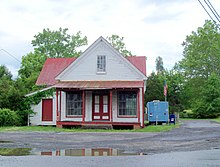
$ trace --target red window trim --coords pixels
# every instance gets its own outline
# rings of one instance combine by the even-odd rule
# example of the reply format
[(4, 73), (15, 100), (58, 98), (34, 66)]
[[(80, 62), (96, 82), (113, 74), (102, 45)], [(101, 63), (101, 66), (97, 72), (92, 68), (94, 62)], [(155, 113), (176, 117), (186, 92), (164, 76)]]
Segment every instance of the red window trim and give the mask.
[(84, 116), (80, 115), (77, 115), (73, 116), (66, 116), (66, 118), (82, 118)]

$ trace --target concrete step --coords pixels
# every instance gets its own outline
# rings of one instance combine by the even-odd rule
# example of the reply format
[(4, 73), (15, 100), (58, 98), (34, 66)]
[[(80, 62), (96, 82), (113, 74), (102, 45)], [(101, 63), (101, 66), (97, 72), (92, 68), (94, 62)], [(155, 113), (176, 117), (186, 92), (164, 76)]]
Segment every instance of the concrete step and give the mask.
[(84, 124), (86, 125), (82, 125), (82, 129), (112, 129), (113, 128), (111, 124)]

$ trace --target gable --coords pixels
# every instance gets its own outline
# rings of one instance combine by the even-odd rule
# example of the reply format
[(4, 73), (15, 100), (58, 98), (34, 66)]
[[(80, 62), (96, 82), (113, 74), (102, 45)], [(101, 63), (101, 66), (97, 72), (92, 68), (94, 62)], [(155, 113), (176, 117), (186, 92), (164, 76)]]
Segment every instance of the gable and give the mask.
[(77, 59), (75, 58), (47, 58), (42, 69), (38, 78), (36, 82), (36, 85), (45, 85), (49, 86), (50, 85), (54, 85), (57, 81), (55, 79), (58, 74), (59, 74), (68, 66), (74, 61)]
[[(64, 81), (71, 81), (88, 80), (92, 80), (96, 81), (101, 80), (105, 81), (112, 80), (144, 80), (146, 76), (145, 75), (146, 72), (142, 74), (142, 71), (138, 69), (129, 61), (124, 57), (116, 50), (102, 37), (101, 37), (97, 40), (84, 52), (82, 54), (79, 58), (70, 65), (62, 72), (56, 78), (57, 80)], [(104, 55), (106, 58), (106, 72), (102, 73), (97, 72), (97, 56), (101, 56), (99, 55)], [(145, 60), (145, 72), (146, 70), (146, 58)]]

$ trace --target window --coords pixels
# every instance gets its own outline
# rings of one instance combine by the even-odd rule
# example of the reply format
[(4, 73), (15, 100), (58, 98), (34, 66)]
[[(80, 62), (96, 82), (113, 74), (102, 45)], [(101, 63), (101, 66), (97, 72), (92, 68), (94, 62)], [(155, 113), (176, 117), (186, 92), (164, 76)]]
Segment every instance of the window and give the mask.
[(106, 56), (102, 55), (98, 55), (97, 58), (97, 72), (102, 72), (100, 73), (105, 72), (106, 72)]
[(137, 93), (133, 91), (122, 91), (118, 93), (118, 115), (121, 116), (136, 116), (137, 108)]
[(69, 116), (75, 116), (82, 115), (82, 94), (79, 92), (66, 92), (66, 115)]

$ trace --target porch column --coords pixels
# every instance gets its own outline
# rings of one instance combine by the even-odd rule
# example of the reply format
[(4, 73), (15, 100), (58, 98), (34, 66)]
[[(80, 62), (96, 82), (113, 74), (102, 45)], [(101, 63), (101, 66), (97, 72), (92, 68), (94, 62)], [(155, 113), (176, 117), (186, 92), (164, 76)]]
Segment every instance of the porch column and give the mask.
[(143, 129), (145, 126), (144, 122), (145, 118), (145, 100), (144, 91), (144, 87), (143, 85), (142, 92), (142, 100), (143, 114), (142, 125)]
[(140, 88), (138, 89), (137, 100), (137, 104), (138, 108), (137, 106), (138, 118), (138, 124), (139, 122), (141, 126), (140, 117)]
[(110, 90), (110, 97), (109, 104), (110, 116), (109, 114), (110, 118), (110, 122), (114, 121), (112, 119), (112, 90)]
[(58, 93), (59, 93), (57, 89), (56, 90), (56, 114), (57, 118), (56, 116), (56, 121), (59, 121), (59, 114), (58, 107), (59, 109), (58, 105), (59, 101), (58, 100)]
[(82, 122), (85, 122), (85, 92), (83, 89), (82, 94)]
[(62, 97), (62, 93), (63, 92), (59, 91), (59, 96), (60, 94), (59, 98), (60, 96), (59, 104), (60, 102), (59, 107), (59, 112), (58, 110), (59, 116), (59, 121), (61, 121), (61, 108), (62, 100), (61, 102)]

